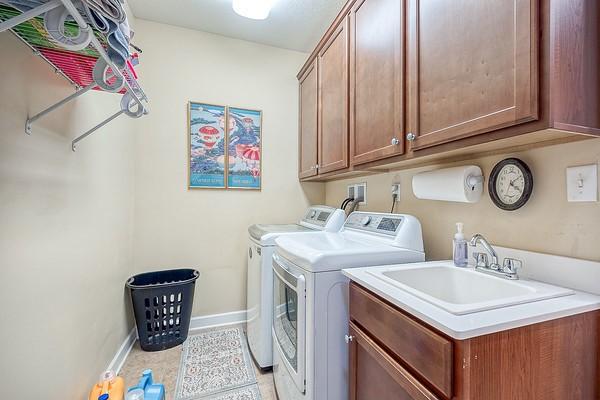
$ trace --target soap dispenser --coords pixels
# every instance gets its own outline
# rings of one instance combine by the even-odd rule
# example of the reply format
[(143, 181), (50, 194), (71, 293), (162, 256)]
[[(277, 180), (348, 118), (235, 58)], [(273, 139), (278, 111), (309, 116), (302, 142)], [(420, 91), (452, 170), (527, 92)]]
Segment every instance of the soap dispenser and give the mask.
[(454, 265), (458, 267), (466, 267), (468, 263), (468, 255), (467, 242), (465, 239), (463, 232), (464, 224), (460, 222), (456, 223), (456, 227), (457, 231), (454, 236), (453, 245), (453, 257)]

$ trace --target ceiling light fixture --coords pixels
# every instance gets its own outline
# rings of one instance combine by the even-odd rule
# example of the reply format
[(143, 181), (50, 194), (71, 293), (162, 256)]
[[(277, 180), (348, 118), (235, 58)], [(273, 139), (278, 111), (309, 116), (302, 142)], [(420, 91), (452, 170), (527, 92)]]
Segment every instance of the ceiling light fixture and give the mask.
[(233, 0), (232, 3), (233, 10), (238, 14), (244, 17), (257, 20), (263, 20), (267, 18), (273, 5), (276, 0)]

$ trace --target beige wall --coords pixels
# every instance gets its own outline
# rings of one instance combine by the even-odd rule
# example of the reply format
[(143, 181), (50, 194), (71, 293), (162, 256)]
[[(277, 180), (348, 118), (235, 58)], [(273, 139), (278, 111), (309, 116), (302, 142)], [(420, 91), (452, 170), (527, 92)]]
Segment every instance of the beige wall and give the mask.
[[(202, 273), (196, 287), (194, 315), (205, 315), (245, 309), (247, 226), (261, 222), (284, 223), (298, 220), (307, 204), (324, 202), (324, 184), (300, 185), (297, 178), (297, 134), (298, 106), (296, 73), (306, 58), (305, 54), (246, 42), (137, 19), (136, 43), (144, 50), (140, 72), (145, 90), (151, 99), (152, 111), (147, 117), (141, 118), (137, 127), (135, 264), (138, 271), (177, 267), (194, 267)], [(189, 100), (252, 108), (263, 110), (263, 191), (187, 189), (187, 104)]]
[(72, 153), (70, 145), (73, 138), (118, 109), (119, 96), (102, 93), (89, 93), (34, 124), (32, 136), (27, 136), (23, 129), (27, 114), (32, 115), (74, 91), (72, 87), (10, 33), (0, 33), (2, 60), (0, 67), (0, 302), (2, 306), (0, 368), (2, 397), (8, 399), (82, 399), (112, 358), (132, 326), (123, 283), (133, 271), (132, 248), (134, 191), (134, 121), (124, 117), (113, 122), (81, 143), (77, 153)]
[(389, 212), (391, 205), (390, 185), (394, 182), (401, 182), (401, 201), (396, 204), (396, 212), (411, 214), (419, 218), (422, 224), (427, 260), (450, 259), (452, 252), (452, 240), (456, 222), (464, 221), (466, 234), (483, 233), (493, 244), (534, 251), (600, 261), (600, 203), (567, 203), (566, 198), (565, 168), (569, 166), (598, 163), (600, 159), (600, 138), (581, 142), (536, 149), (508, 155), (484, 157), (451, 165), (477, 164), (482, 168), (487, 179), (495, 163), (509, 156), (519, 157), (529, 165), (534, 175), (534, 192), (529, 202), (522, 208), (513, 212), (502, 211), (493, 205), (486, 191), (480, 202), (476, 204), (454, 203), (416, 199), (412, 193), (411, 180), (415, 173), (440, 166), (385, 173), (367, 177), (326, 183), (326, 202), (331, 205), (339, 204), (345, 196), (347, 183), (367, 181), (367, 210)]

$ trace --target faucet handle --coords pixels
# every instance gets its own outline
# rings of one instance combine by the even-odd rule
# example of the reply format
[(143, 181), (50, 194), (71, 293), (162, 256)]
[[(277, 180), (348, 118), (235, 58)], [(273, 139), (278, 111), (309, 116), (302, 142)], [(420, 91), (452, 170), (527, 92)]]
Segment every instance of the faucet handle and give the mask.
[(521, 260), (510, 258), (505, 258), (503, 262), (503, 270), (508, 273), (515, 274), (517, 273), (517, 270), (522, 268), (523, 263)]
[(488, 268), (489, 266), (488, 257), (486, 253), (475, 252), (474, 251), (473, 256), (475, 259), (476, 263), (476, 267)]

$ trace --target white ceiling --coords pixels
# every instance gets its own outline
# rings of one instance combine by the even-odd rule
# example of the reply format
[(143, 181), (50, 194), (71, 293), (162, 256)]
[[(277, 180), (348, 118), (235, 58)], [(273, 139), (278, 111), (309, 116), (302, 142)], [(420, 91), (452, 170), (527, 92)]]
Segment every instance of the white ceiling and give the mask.
[(346, 0), (277, 0), (268, 19), (260, 21), (252, 20), (237, 15), (232, 9), (230, 0), (127, 0), (136, 17), (162, 23), (194, 29), (283, 48), (306, 52), (310, 52), (341, 9)]

